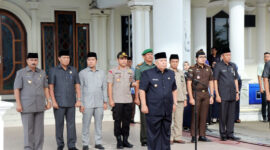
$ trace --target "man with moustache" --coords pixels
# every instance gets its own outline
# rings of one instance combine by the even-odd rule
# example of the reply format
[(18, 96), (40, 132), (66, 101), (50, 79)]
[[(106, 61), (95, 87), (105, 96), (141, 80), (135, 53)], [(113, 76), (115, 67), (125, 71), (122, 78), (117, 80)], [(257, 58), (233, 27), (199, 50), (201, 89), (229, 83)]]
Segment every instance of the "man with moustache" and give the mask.
[[(69, 51), (60, 51), (58, 57), (60, 64), (55, 67), (50, 69), (49, 74), (49, 88), (52, 99), (53, 104), (55, 121), (56, 135), (57, 146), (58, 146), (57, 150), (63, 150), (65, 145), (63, 137), (64, 123), (66, 117), (67, 133), (67, 144), (69, 150), (77, 150), (76, 145), (77, 136), (76, 135), (75, 112), (75, 107), (81, 107), (81, 100), (80, 83), (79, 76), (75, 67), (69, 66), (70, 58)], [(77, 99), (76, 97), (77, 94)]]
[[(24, 150), (42, 150), (44, 141), (44, 111), (51, 108), (51, 101), (48, 89), (48, 84), (45, 71), (41, 70), (42, 69), (37, 68), (38, 62), (38, 53), (28, 53), (26, 63), (27, 61), (27, 67), (24, 68), (17, 71), (16, 76), (14, 83), (14, 93), (16, 101), (16, 109), (21, 115), (24, 132)], [(46, 96), (47, 102), (45, 99)]]
[[(109, 70), (109, 71), (107, 79), (108, 85), (108, 89), (109, 103), (112, 108), (114, 123), (114, 134), (117, 140), (117, 149), (123, 149), (124, 147), (131, 148), (134, 146), (128, 142), (129, 132), (130, 128), (130, 124), (132, 112), (132, 104), (133, 102), (130, 89), (131, 87), (136, 86), (136, 84), (133, 78), (134, 78), (134, 73), (127, 65), (127, 54), (124, 52), (119, 52), (117, 56), (118, 62), (118, 66)], [(123, 140), (122, 138), (123, 135)]]
[[(139, 107), (141, 109), (140, 105), (141, 103), (139, 97), (139, 85), (141, 78), (141, 74), (145, 71), (147, 70), (155, 67), (155, 65), (153, 62), (153, 50), (151, 49), (147, 49), (142, 52), (142, 56), (144, 60), (144, 62), (137, 65), (135, 71), (135, 79), (137, 84), (137, 88), (135, 90), (135, 99), (134, 101)], [(140, 115), (140, 123), (141, 121), (140, 128), (140, 138), (141, 146), (147, 146), (147, 126), (145, 118), (145, 114), (141, 112)]]
[(147, 123), (147, 142), (148, 150), (170, 150), (170, 132), (172, 117), (172, 112), (174, 112), (176, 108), (177, 102), (177, 88), (175, 78), (175, 73), (171, 70), (167, 69), (167, 60), (165, 51), (155, 54), (155, 61), (156, 67), (150, 69), (143, 72), (140, 82), (140, 87), (141, 111), (145, 114)]
[(89, 140), (89, 127), (91, 123), (91, 119), (93, 115), (94, 116), (95, 124), (95, 148), (98, 149), (105, 149), (102, 145), (102, 123), (104, 110), (108, 109), (107, 108), (107, 86), (106, 75), (104, 71), (96, 68), (97, 60), (97, 56), (95, 52), (89, 52), (87, 56), (87, 68), (83, 69), (79, 74), (80, 81), (81, 85), (80, 87), (82, 95), (81, 94), (82, 100), (82, 104), (80, 108), (80, 110), (83, 114), (82, 124), (82, 138), (83, 150), (88, 150)]
[(220, 137), (222, 141), (226, 141), (227, 139), (237, 141), (241, 139), (235, 136), (234, 135), (234, 131), (235, 111), (236, 101), (240, 100), (239, 99), (239, 95), (238, 80), (239, 76), (235, 64), (231, 62), (231, 52), (229, 48), (230, 47), (225, 47), (222, 51), (221, 58), (222, 56), (222, 60), (220, 63), (216, 64), (214, 71), (214, 84), (216, 95), (216, 101), (220, 104), (219, 123)]

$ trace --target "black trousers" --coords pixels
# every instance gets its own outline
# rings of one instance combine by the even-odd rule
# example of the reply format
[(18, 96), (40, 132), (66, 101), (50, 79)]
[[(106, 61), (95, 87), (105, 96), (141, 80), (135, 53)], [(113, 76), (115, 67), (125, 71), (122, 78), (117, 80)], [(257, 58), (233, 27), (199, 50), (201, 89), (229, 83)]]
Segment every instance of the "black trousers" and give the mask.
[(226, 101), (222, 100), (220, 106), (219, 120), (219, 124), (220, 136), (223, 137), (230, 137), (234, 136), (234, 128), (235, 114), (235, 110), (236, 100)]
[(270, 102), (266, 100), (266, 93), (264, 92), (265, 93), (261, 93), (262, 97), (262, 106), (261, 111), (263, 119), (264, 120), (266, 120), (268, 116), (268, 121), (270, 121)]
[(152, 116), (146, 115), (147, 129), (147, 142), (148, 150), (170, 150), (170, 142), (171, 128), (172, 114), (168, 115), (162, 116)]
[(75, 107), (59, 107), (59, 109), (54, 109), (55, 125), (56, 135), (56, 139), (58, 147), (60, 146), (64, 146), (63, 129), (64, 131), (64, 120), (66, 117), (67, 135), (67, 142), (68, 148), (72, 148), (76, 146), (76, 142), (77, 138), (76, 133), (75, 114)]
[(114, 127), (114, 135), (117, 136), (121, 136), (121, 135), (125, 136), (129, 136), (130, 124), (132, 113), (132, 103), (115, 103), (115, 107), (113, 107), (112, 112), (113, 110)]
[[(235, 121), (240, 120), (240, 99), (237, 101), (236, 100), (235, 111)], [(240, 97), (240, 95), (238, 96)]]

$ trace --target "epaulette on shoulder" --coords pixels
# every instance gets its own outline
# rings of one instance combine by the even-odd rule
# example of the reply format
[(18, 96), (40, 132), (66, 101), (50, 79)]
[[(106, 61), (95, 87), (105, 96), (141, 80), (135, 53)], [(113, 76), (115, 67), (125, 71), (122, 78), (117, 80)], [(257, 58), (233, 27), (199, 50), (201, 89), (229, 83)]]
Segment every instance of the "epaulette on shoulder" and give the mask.
[(140, 69), (140, 66), (144, 64), (143, 63), (139, 63), (136, 67), (136, 69)]
[(189, 71), (193, 71), (193, 70), (195, 67), (195, 65), (191, 66), (190, 67), (188, 70)]

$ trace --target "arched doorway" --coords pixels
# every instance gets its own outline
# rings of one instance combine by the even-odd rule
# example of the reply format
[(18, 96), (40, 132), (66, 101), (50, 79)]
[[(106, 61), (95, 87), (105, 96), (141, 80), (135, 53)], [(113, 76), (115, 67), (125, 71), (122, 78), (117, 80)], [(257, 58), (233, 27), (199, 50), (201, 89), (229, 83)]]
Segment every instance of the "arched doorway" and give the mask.
[(0, 10), (0, 94), (12, 94), (13, 92), (13, 88), (14, 80), (16, 75), (16, 71), (20, 69), (25, 66), (26, 48), (26, 32), (24, 27), (20, 20), (13, 14), (11, 12), (1, 9)]

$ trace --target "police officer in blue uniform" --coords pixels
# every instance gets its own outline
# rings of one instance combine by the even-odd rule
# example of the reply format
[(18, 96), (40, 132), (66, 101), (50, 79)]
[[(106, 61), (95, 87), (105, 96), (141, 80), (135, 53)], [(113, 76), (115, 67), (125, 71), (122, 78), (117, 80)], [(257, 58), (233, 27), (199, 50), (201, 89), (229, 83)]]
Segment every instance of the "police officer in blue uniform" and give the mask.
[(166, 69), (167, 65), (166, 52), (162, 52), (155, 55), (155, 60), (156, 67), (150, 69), (143, 72), (140, 82), (140, 87), (141, 111), (146, 114), (147, 130), (147, 142), (148, 150), (170, 150), (170, 129), (172, 118), (172, 112), (175, 111), (177, 103), (177, 93), (176, 88), (177, 90), (174, 71)]

